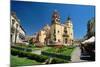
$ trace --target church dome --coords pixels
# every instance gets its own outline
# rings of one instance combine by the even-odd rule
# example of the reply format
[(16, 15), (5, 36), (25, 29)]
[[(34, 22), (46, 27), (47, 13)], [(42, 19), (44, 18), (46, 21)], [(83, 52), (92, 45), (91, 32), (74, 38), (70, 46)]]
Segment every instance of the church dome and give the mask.
[(48, 25), (44, 26), (43, 30), (50, 30), (50, 26), (47, 24)]

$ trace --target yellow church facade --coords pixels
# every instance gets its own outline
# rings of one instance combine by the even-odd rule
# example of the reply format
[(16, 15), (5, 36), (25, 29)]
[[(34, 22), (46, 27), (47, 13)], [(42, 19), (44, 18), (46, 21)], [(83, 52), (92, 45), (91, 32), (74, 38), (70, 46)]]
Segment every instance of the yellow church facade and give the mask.
[(45, 34), (46, 32), (42, 30), (39, 32), (39, 42), (44, 43), (45, 41), (46, 35)]
[(65, 46), (69, 45), (72, 45), (74, 37), (73, 34), (73, 25), (70, 17), (68, 17), (64, 24), (61, 24), (60, 19), (60, 17), (58, 11), (55, 10), (53, 13), (50, 27), (49, 25), (47, 25), (41, 30), (40, 31), (38, 35), (38, 41), (41, 43), (48, 45), (67, 45)]

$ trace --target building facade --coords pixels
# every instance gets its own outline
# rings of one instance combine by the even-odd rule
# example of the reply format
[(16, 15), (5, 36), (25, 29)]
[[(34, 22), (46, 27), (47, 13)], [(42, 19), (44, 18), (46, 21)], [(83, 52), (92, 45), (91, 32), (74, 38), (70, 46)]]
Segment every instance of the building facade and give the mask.
[(65, 44), (69, 45), (73, 43), (73, 25), (70, 17), (68, 17), (66, 23), (65, 21), (64, 31), (63, 36), (64, 34), (63, 39), (64, 37), (64, 44)]
[(53, 45), (56, 44), (54, 45), (59, 45), (63, 44), (63, 33), (64, 27), (61, 25), (59, 13), (56, 11), (54, 11), (52, 17), (51, 25), (51, 29), (50, 32), (51, 30), (50, 34), (51, 33), (50, 37), (51, 35), (50, 40)]
[(45, 43), (46, 33), (46, 31), (42, 30), (39, 32), (39, 42), (43, 44)]
[(72, 45), (74, 37), (73, 36), (73, 25), (70, 17), (68, 17), (65, 23), (66, 24), (61, 24), (60, 19), (60, 17), (58, 11), (55, 10), (52, 15), (51, 20), (51, 25), (49, 26), (50, 25), (43, 26), (45, 27), (41, 30), (40, 31), (38, 35), (38, 41), (44, 44), (49, 45)]
[(20, 26), (20, 21), (19, 20), (14, 12), (12, 12), (11, 15), (11, 24), (10, 22), (11, 30), (11, 34), (10, 32), (11, 38), (11, 43), (12, 45), (18, 43), (23, 43), (25, 39), (25, 32), (21, 25)]

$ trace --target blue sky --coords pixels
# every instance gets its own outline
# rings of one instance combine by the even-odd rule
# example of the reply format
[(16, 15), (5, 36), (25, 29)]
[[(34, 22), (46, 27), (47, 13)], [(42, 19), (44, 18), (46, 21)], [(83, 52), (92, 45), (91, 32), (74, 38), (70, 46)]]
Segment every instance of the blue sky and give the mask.
[(74, 35), (75, 39), (77, 39), (81, 38), (86, 34), (87, 30), (87, 24), (88, 20), (92, 18), (93, 17), (95, 17), (95, 6), (84, 5), (83, 7), (83, 5), (79, 5), (65, 4), (46, 3), (32, 2), (15, 1), (14, 1), (12, 1), (11, 4), (11, 11), (17, 12), (16, 13), (17, 17), (20, 19), (20, 23), (26, 32), (26, 35), (32, 35), (36, 32), (37, 32), (41, 29), (47, 24), (49, 24), (50, 26), (51, 22), (51, 18), (52, 14), (55, 9), (59, 12), (60, 16), (61, 23), (65, 23), (67, 19), (67, 18), (69, 15), (72, 19), (72, 21), (74, 29)]

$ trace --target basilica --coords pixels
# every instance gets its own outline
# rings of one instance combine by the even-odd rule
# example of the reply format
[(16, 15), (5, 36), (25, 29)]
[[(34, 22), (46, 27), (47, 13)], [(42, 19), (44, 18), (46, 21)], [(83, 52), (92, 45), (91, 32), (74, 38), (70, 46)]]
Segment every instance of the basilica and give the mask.
[(56, 10), (55, 9), (51, 17), (51, 25), (48, 25), (47, 23), (47, 25), (43, 27), (43, 29), (38, 32), (36, 38), (36, 42), (41, 44), (44, 45), (63, 45), (67, 46), (68, 45), (72, 45), (73, 43), (74, 36), (73, 33), (73, 25), (70, 17), (68, 16), (65, 22), (64, 23), (64, 24), (61, 23), (60, 18), (59, 12)]

